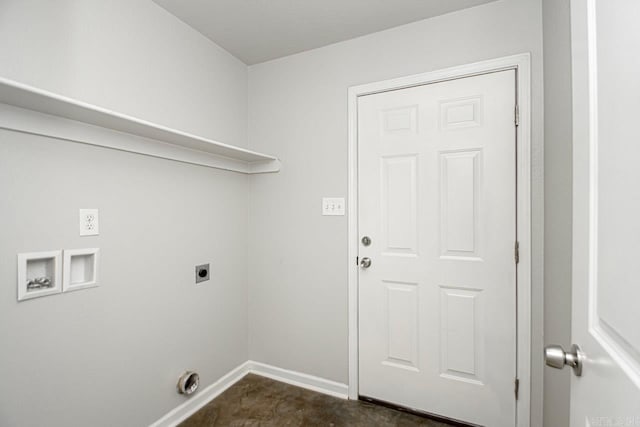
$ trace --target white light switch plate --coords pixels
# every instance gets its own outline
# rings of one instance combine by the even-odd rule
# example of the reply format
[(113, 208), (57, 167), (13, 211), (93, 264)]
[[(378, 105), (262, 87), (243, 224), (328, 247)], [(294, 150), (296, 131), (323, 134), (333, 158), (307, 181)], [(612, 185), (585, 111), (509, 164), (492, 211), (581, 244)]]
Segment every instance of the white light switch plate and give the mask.
[(99, 222), (98, 209), (79, 209), (79, 226), (80, 236), (84, 236), (99, 235)]
[(345, 215), (345, 198), (322, 198), (322, 215), (337, 216), (341, 216)]

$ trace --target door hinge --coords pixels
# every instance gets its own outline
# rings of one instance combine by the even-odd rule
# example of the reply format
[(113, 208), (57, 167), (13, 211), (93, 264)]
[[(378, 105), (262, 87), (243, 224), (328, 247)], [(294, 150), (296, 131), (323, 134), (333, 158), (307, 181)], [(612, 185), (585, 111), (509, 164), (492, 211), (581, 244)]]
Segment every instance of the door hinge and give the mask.
[(520, 242), (516, 241), (514, 247), (514, 259), (516, 264), (520, 263), (519, 262), (520, 257), (519, 250), (519, 243)]
[(518, 125), (519, 127), (520, 117), (519, 106), (520, 105), (516, 104), (514, 110), (514, 120), (516, 128)]
[(514, 389), (515, 395), (515, 399), (518, 400), (519, 396), (519, 379), (517, 378), (515, 378), (515, 385)]
[(356, 259), (356, 265), (359, 265), (359, 256), (357, 256)]

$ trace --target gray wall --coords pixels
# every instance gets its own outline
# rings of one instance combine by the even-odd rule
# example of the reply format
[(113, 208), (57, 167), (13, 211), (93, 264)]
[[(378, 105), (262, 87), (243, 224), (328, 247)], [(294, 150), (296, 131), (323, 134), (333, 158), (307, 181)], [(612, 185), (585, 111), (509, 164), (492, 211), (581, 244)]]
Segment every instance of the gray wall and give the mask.
[(247, 146), (247, 68), (245, 64), (149, 0), (0, 0), (0, 72), (1, 76), (139, 118), (234, 145)]
[[(572, 243), (572, 108), (570, 0), (543, 0), (544, 41), (544, 66), (545, 86), (544, 90), (545, 180), (545, 297), (544, 327), (545, 344), (562, 344), (565, 348), (571, 345), (571, 265)], [(546, 426), (569, 426), (569, 404), (570, 372), (545, 367), (544, 422)]]
[[(347, 196), (347, 88), (354, 85), (438, 69), (460, 64), (525, 52), (532, 52), (533, 138), (536, 182), (533, 189), (534, 241), (533, 316), (538, 325), (542, 325), (542, 230), (543, 207), (541, 179), (543, 126), (542, 115), (542, 13), (540, 0), (504, 0), (249, 67), (249, 147), (275, 153), (284, 161), (282, 171), (276, 175), (250, 179), (249, 239), (249, 354), (252, 359), (346, 383), (348, 379), (347, 270), (347, 217), (321, 217), (320, 204), (322, 196)], [(533, 366), (532, 425), (541, 426), (542, 384), (542, 329), (536, 328), (533, 338)]]
[[(0, 131), (0, 338), (3, 346), (0, 355), (0, 426), (146, 426), (186, 400), (175, 392), (176, 377), (186, 368), (198, 370), (205, 387), (247, 359), (247, 177), (243, 175), (7, 131)], [(132, 115), (239, 145), (246, 145), (247, 67), (150, 1), (58, 1), (0, 0), (0, 75)], [(16, 301), (16, 253), (85, 246), (101, 248), (101, 287), (20, 302)], [(100, 235), (96, 237), (78, 237), (78, 208), (100, 208)], [(212, 280), (198, 287), (194, 283), (194, 265), (207, 262), (213, 264)]]

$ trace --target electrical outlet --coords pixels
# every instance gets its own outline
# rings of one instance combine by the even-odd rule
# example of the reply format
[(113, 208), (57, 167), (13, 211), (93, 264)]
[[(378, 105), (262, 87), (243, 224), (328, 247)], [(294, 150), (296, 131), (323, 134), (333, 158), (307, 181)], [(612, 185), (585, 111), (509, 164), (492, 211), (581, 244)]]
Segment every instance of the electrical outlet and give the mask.
[(337, 216), (341, 216), (345, 215), (345, 198), (322, 198), (322, 215)]
[(196, 278), (196, 283), (199, 283), (204, 281), (208, 281), (210, 278), (210, 268), (209, 264), (202, 264), (204, 265), (199, 265), (195, 267)]
[(99, 235), (99, 220), (98, 209), (79, 209), (79, 226), (80, 236), (84, 236)]

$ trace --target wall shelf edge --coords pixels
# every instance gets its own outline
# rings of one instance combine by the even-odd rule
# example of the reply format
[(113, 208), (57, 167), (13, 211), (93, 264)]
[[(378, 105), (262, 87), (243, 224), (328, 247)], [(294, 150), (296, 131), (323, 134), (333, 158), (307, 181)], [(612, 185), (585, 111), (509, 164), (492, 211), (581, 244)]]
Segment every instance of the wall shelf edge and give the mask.
[[(163, 126), (46, 91), (0, 77), (0, 105), (0, 128), (104, 147), (226, 170), (249, 174), (279, 172), (281, 163), (277, 157), (223, 143)], [(123, 134), (128, 134), (135, 138), (127, 139)]]

